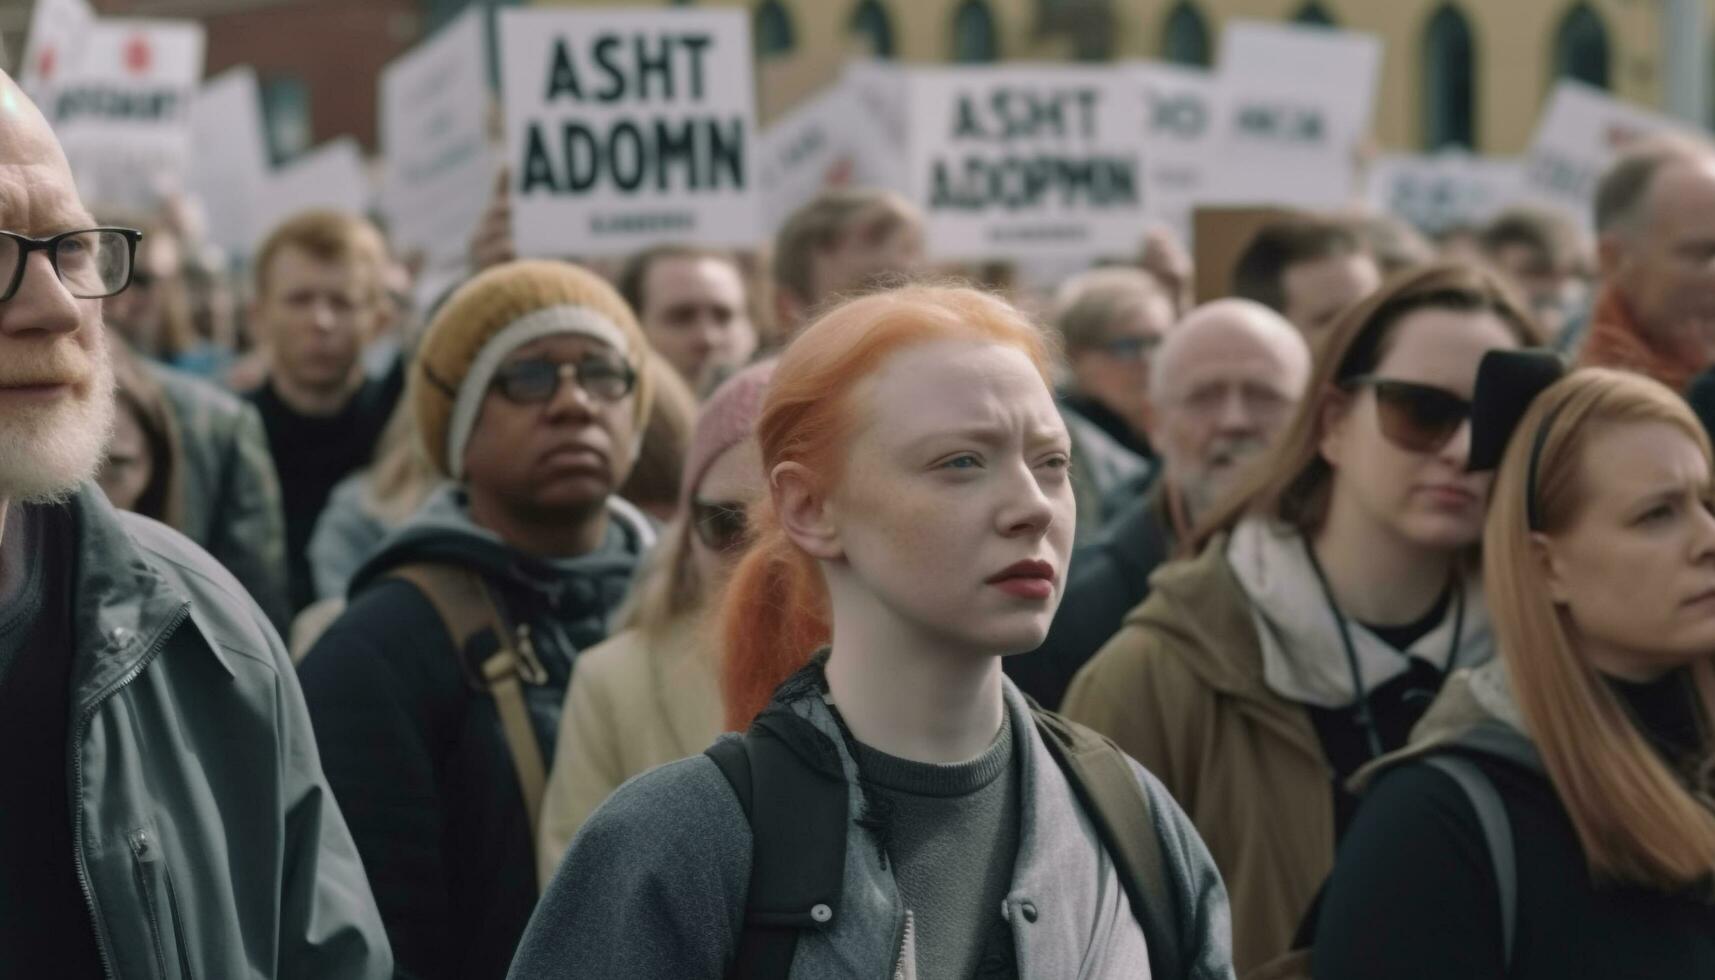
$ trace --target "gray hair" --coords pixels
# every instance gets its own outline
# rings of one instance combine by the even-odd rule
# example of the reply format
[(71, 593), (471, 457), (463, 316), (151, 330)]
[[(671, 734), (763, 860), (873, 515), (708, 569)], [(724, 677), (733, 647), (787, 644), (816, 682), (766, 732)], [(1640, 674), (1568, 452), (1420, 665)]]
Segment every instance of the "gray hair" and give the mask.
[(1115, 320), (1151, 299), (1159, 297), (1173, 310), (1173, 298), (1157, 279), (1148, 273), (1132, 267), (1112, 266), (1086, 271), (1066, 281), (1056, 293), (1053, 320), (1063, 339), (1065, 348), (1070, 353), (1090, 348), (1106, 339), (1108, 329)]

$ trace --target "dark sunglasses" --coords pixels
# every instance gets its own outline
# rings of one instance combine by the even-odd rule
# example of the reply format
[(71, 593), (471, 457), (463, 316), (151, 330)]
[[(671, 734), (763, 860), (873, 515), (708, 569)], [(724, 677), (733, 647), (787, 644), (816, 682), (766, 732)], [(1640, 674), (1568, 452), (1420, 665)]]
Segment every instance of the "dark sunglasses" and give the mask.
[(1381, 432), (1393, 445), (1409, 452), (1429, 455), (1442, 449), (1471, 417), (1472, 402), (1440, 387), (1372, 376), (1361, 376), (1346, 380), (1341, 386), (1349, 390), (1367, 387), (1374, 390)]
[(699, 540), (712, 551), (723, 552), (735, 550), (742, 546), (748, 537), (749, 525), (746, 508), (741, 504), (734, 502), (716, 502), (692, 501), (692, 517), (695, 531)]
[(593, 398), (607, 402), (618, 401), (633, 390), (636, 380), (635, 372), (625, 363), (598, 357), (563, 363), (541, 358), (517, 361), (503, 366), (495, 372), (493, 383), (502, 396), (515, 403), (526, 404), (547, 402), (556, 395), (563, 380), (569, 375), (575, 378), (577, 385)]

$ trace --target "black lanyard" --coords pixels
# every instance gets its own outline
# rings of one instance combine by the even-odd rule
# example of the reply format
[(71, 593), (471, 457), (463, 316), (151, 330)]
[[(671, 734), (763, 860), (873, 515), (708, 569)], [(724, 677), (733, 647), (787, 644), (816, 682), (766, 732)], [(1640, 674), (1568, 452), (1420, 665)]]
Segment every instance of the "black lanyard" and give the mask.
[[(1359, 723), (1365, 732), (1372, 759), (1381, 757), (1385, 751), (1361, 673), (1355, 647), (1348, 622), (1335, 601), (1324, 571), (1307, 537), (1303, 537), (1302, 541), (1311, 566), (1315, 573), (1328, 606), (1337, 626), (1356, 694), (1356, 705)], [(1455, 612), (1454, 628), (1446, 666), (1440, 675), (1443, 680), (1454, 669), (1462, 637), (1465, 610), (1464, 593), (1456, 576), (1451, 586), (1454, 590)]]

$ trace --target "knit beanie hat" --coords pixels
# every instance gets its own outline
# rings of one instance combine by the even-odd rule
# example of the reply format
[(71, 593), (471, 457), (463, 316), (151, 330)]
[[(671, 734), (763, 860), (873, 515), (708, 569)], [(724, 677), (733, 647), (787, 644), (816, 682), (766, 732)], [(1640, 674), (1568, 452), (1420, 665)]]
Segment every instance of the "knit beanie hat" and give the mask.
[(610, 345), (636, 371), (637, 383), (631, 395), (638, 434), (643, 432), (651, 402), (648, 375), (642, 368), (648, 344), (632, 312), (619, 294), (600, 277), (578, 266), (563, 262), (531, 260), (506, 263), (485, 270), (462, 285), (442, 304), (425, 333), (413, 365), (412, 406), (428, 458), (440, 475), (462, 480), (465, 450), (492, 379), (505, 358), (520, 347), (547, 336), (579, 334)]
[(699, 415), (681, 481), (679, 510), (687, 513), (696, 488), (713, 463), (725, 452), (753, 435), (758, 422), (766, 390), (778, 362), (776, 357), (748, 366), (722, 383), (705, 403)]

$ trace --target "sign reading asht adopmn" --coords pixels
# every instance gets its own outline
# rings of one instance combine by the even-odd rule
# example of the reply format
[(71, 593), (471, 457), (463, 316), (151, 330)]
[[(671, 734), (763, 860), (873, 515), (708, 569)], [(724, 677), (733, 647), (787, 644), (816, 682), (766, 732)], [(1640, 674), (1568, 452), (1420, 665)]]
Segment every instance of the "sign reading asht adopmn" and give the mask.
[(1032, 67), (940, 69), (912, 73), (909, 84), (911, 182), (914, 196), (927, 217), (929, 252), (942, 259), (994, 259), (1055, 253), (1092, 256), (1136, 251), (1143, 234), (1145, 211), (1141, 104), (1127, 74), (1099, 69)]
[(755, 108), (749, 28), (744, 11), (505, 10), (500, 13), (501, 60), (515, 245), (525, 255), (619, 255), (665, 240), (736, 246), (755, 244), (759, 236)]

